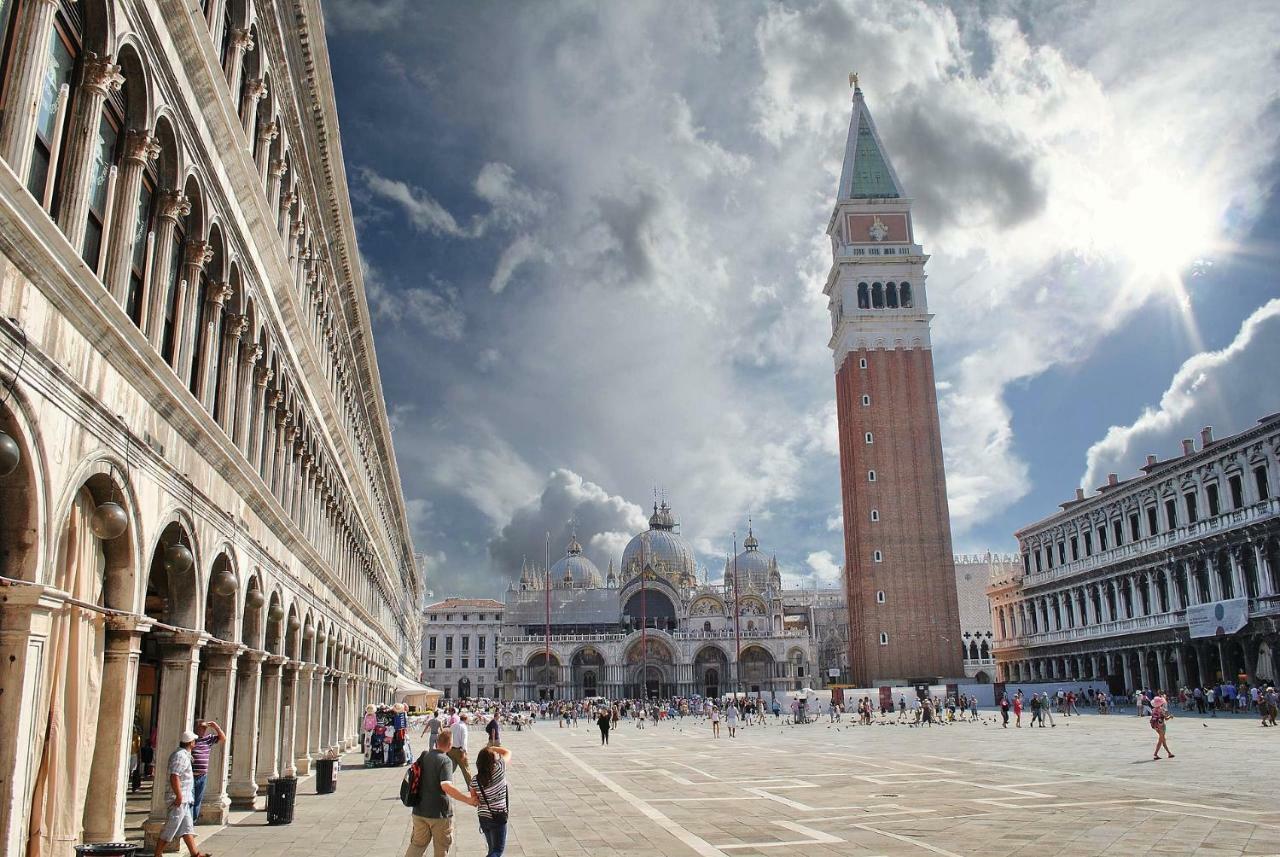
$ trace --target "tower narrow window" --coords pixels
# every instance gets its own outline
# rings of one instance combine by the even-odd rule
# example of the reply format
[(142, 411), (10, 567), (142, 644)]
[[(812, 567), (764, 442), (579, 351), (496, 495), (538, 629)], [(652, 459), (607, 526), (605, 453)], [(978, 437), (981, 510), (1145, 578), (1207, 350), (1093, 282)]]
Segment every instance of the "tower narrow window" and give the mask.
[(885, 307), (884, 290), (883, 284), (877, 282), (872, 285), (872, 308), (877, 309), (881, 309)]
[(873, 434), (870, 432), (865, 432), (865, 443), (869, 445), (873, 443)]
[(905, 282), (899, 284), (899, 295), (901, 308), (913, 308), (913, 301), (912, 290), (909, 283)]
[(877, 522), (881, 519), (877, 509), (872, 509), (870, 512), (870, 520), (873, 522)]
[(860, 359), (859, 364), (860, 369), (864, 370), (868, 368), (868, 362), (865, 357)]
[(873, 470), (868, 470), (868, 482), (876, 482), (876, 472)]
[(878, 563), (883, 561), (883, 553), (879, 550), (875, 550), (873, 553), (873, 560)]
[(880, 645), (884, 646), (888, 646), (889, 639), (888, 634), (882, 631), (879, 636)]
[(869, 395), (862, 395), (862, 406), (866, 407), (871, 405), (871, 399)]
[(886, 603), (886, 596), (885, 591), (881, 590), (876, 592), (876, 602), (880, 604)]
[(892, 282), (887, 284), (886, 293), (886, 303), (889, 308), (898, 308), (898, 290), (896, 284)]
[(863, 282), (858, 284), (857, 289), (857, 306), (861, 309), (870, 309), (869, 287), (867, 283)]

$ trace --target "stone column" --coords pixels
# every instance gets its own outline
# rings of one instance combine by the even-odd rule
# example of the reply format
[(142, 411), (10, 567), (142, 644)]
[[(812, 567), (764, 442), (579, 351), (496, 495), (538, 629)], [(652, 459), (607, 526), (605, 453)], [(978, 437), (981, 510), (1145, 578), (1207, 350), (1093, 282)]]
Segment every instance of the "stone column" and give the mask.
[(161, 651), (161, 673), (159, 677), (158, 721), (155, 754), (157, 787), (153, 789), (150, 814), (143, 827), (148, 848), (154, 845), (156, 836), (164, 825), (167, 813), (164, 783), (169, 755), (176, 750), (181, 733), (193, 728), (194, 708), (201, 648), (205, 641), (205, 636), (197, 632), (156, 632)]
[(257, 412), (257, 393), (254, 383), (258, 368), (257, 361), (262, 357), (263, 349), (251, 340), (239, 348), (235, 356), (238, 363), (236, 378), (236, 391), (224, 409), (226, 431), (238, 449), (253, 463), (248, 444), (249, 427), (253, 417)]
[(293, 231), (292, 207), (298, 200), (298, 193), (290, 191), (281, 194), (278, 206), (278, 226), (280, 234), (286, 241), (286, 252), (291, 268), (295, 264), (296, 254), (295, 248), (296, 240)]
[(125, 834), (124, 823), (131, 739), (135, 706), (142, 627), (135, 617), (113, 617), (107, 620), (106, 640), (96, 734), (88, 791), (94, 798), (85, 802), (84, 841), (122, 841)]
[(265, 189), (269, 180), (268, 175), (270, 164), (270, 156), (271, 144), (279, 135), (279, 125), (273, 118), (266, 121), (259, 120), (260, 127), (256, 143), (256, 150), (253, 154), (254, 161), (258, 168), (259, 175)]
[(261, 667), (267, 653), (256, 651), (248, 651), (240, 657), (237, 679), (236, 703), (231, 738), (233, 748), (231, 781), (228, 788), (232, 808), (253, 810), (257, 787), (255, 778), (261, 681)]
[(102, 110), (108, 94), (119, 90), (125, 81), (120, 69), (110, 58), (87, 51), (81, 63), (81, 81), (72, 100), (65, 141), (61, 157), (63, 167), (60, 177), (60, 200), (56, 221), (74, 248), (81, 252), (84, 243), (90, 192)]
[[(283, 158), (272, 159), (268, 175), (267, 196), (268, 204), (274, 212), (279, 210), (280, 194), (283, 177), (288, 172), (288, 161)], [(279, 228), (280, 219), (277, 213), (277, 231)]]
[(340, 755), (341, 743), (340, 703), (341, 687), (340, 673), (335, 669), (330, 679), (329, 710), (328, 750), (331, 755)]
[(273, 485), (274, 455), (276, 445), (276, 416), (283, 406), (283, 392), (277, 388), (266, 392), (264, 409), (259, 415), (260, 428), (258, 432), (259, 438), (258, 443), (261, 476), (270, 492)]
[(1212, 601), (1218, 601), (1223, 600), (1223, 592), (1221, 586), (1221, 580), (1215, 557), (1210, 554), (1204, 554), (1204, 560), (1208, 574), (1210, 589), (1210, 597)]
[[(43, 588), (15, 586), (5, 590), (4, 598), (0, 600), (0, 707), (0, 770), (6, 773), (0, 777), (0, 854), (24, 855), (28, 828), (28, 807), (35, 779), (40, 737), (46, 727), (48, 711), (40, 711), (46, 655), (53, 613), (61, 607), (61, 601), (46, 595)], [(23, 8), (46, 5), (37, 2)]]
[(303, 663), (298, 671), (295, 697), (297, 704), (294, 766), (298, 776), (308, 776), (311, 770), (313, 739), (313, 697), (315, 664)]
[(312, 697), (310, 707), (309, 748), (309, 754), (313, 760), (323, 758), (326, 754), (326, 742), (324, 738), (324, 724), (327, 719), (325, 705), (326, 670), (322, 667), (316, 666), (311, 673), (312, 687)]
[(1231, 587), (1235, 592), (1235, 597), (1242, 599), (1249, 597), (1249, 587), (1244, 581), (1244, 571), (1235, 547), (1227, 547), (1226, 552), (1226, 560), (1231, 568)]
[(128, 294), (135, 240), (135, 233), (143, 175), (147, 164), (157, 158), (161, 150), (152, 130), (128, 130), (124, 136), (122, 156), (116, 187), (116, 199), (110, 203), (114, 209), (109, 236), (104, 236), (103, 282), (118, 304), (125, 307)]
[[(205, 267), (214, 255), (214, 249), (209, 242), (197, 238), (187, 240), (182, 278), (187, 284), (185, 295), (180, 297), (176, 311), (178, 339), (175, 348), (175, 370), (184, 386), (189, 385), (198, 341), (196, 326), (200, 279)], [(214, 295), (221, 293), (222, 284), (211, 284), (209, 292), (210, 301), (215, 300)], [(198, 392), (202, 388), (197, 384), (195, 388)]]
[(265, 792), (269, 780), (279, 775), (279, 741), (281, 726), (281, 668), (288, 658), (272, 655), (262, 664), (262, 688), (259, 706), (257, 759), (255, 780), (259, 789)]
[(1177, 678), (1179, 687), (1187, 687), (1189, 682), (1184, 655), (1183, 647), (1180, 644), (1175, 646), (1174, 650)]
[[(253, 469), (260, 472), (261, 451), (263, 428), (263, 415), (266, 409), (266, 389), (275, 372), (267, 366), (255, 364), (253, 368), (253, 376), (252, 396), (244, 413), (238, 416), (237, 437), (237, 445), (243, 449)], [(252, 348), (261, 350), (255, 344)]]
[(1127, 653), (1122, 653), (1120, 657), (1124, 682), (1127, 693), (1131, 693), (1136, 689), (1131, 666), (1131, 660)]
[[(229, 439), (233, 439), (237, 409), (237, 399), (240, 394), (239, 370), (242, 360), (240, 342), (249, 324), (247, 316), (239, 314), (229, 314), (223, 326), (222, 359), (219, 365), (216, 384), (209, 373), (211, 382), (207, 393), (210, 410), (219, 410), (218, 421)], [(220, 408), (215, 407), (218, 403), (218, 390), (222, 390)], [(247, 375), (252, 364), (244, 368)]]
[(277, 408), (275, 437), (276, 445), (273, 461), (272, 488), (277, 499), (284, 507), (286, 499), (283, 489), (285, 484), (285, 472), (289, 465), (288, 452), (297, 433), (297, 428), (291, 425), (291, 416), (282, 403)]
[(157, 202), (157, 224), (153, 244), (153, 256), (148, 281), (148, 293), (144, 307), (143, 328), (152, 345), (157, 351), (161, 349), (163, 338), (166, 300), (170, 282), (173, 276), (171, 258), (176, 229), (179, 222), (191, 213), (191, 201), (180, 191), (167, 190), (160, 193)]
[(36, 130), (36, 118), (48, 65), (48, 44), (59, 0), (34, 0), (17, 5), (17, 16), (11, 23), (14, 32), (10, 53), (10, 67), (8, 71), (6, 107), (0, 119), (0, 154), (21, 181), (26, 182), (30, 171)]
[(1257, 570), (1260, 596), (1265, 597), (1276, 594), (1272, 582), (1270, 564), (1264, 549), (1264, 543), (1260, 541), (1252, 541), (1249, 547), (1254, 551), (1255, 566)]
[(1141, 684), (1143, 689), (1149, 689), (1152, 685), (1148, 661), (1149, 650), (1144, 648), (1138, 650), (1139, 662), (1139, 673)]
[(1162, 648), (1156, 648), (1157, 662), (1157, 673), (1158, 689), (1168, 693), (1171, 691), (1169, 679), (1168, 662), (1168, 653), (1166, 649)]
[(256, 127), (258, 107), (261, 100), (267, 93), (267, 87), (264, 80), (259, 77), (248, 81), (242, 93), (239, 113), (241, 118), (243, 130), (252, 143), (252, 131)]
[(345, 672), (340, 672), (335, 677), (334, 706), (334, 733), (331, 746), (340, 754), (347, 746), (347, 693), (348, 679)]
[(281, 713), (282, 733), (280, 743), (280, 755), (279, 766), (281, 775), (287, 777), (297, 776), (295, 745), (295, 737), (298, 714), (298, 680), (300, 663), (291, 660), (283, 666), (282, 674)]
[(201, 824), (225, 825), (231, 804), (228, 789), (230, 753), (230, 741), (234, 739), (232, 732), (232, 720), (235, 713), (235, 689), (237, 685), (237, 667), (240, 653), (244, 651), (245, 646), (226, 643), (211, 643), (205, 648), (204, 669), (207, 680), (205, 699), (205, 719), (213, 720), (228, 733), (228, 740), (220, 742), (211, 748), (207, 781), (200, 812)]
[(251, 32), (246, 28), (234, 28), (231, 33), (225, 71), (230, 91), (234, 95), (240, 92), (241, 77), (243, 66), (243, 55), (256, 47)]
[[(196, 396), (211, 416), (214, 410), (214, 393), (216, 377), (212, 371), (212, 365), (219, 348), (218, 329), (222, 319), (222, 311), (226, 302), (234, 293), (229, 281), (210, 283), (205, 303), (202, 330), (194, 329), (194, 319), (198, 314), (193, 312), (193, 332), (195, 339), (193, 346), (193, 362), (196, 358), (195, 345), (199, 347), (199, 371), (195, 381)], [(227, 363), (234, 363), (234, 351), (229, 351)], [(195, 300), (199, 295), (193, 294)], [(228, 323), (227, 328), (234, 327)], [(236, 342), (239, 336), (237, 331)]]

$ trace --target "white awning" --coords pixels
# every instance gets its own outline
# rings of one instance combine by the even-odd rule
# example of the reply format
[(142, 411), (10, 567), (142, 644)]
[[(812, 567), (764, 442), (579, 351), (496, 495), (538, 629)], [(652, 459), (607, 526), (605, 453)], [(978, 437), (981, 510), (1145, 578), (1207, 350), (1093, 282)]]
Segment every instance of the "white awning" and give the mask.
[(409, 703), (419, 703), (424, 706), (431, 704), (442, 696), (442, 691), (423, 684), (403, 675), (397, 677), (395, 684), (395, 696), (398, 701)]

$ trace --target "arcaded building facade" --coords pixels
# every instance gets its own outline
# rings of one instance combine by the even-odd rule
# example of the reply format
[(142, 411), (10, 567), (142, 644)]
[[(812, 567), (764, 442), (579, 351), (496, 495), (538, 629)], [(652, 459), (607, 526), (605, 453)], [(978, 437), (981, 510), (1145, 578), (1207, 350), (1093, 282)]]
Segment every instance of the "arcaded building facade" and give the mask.
[(1138, 475), (1122, 480), (1114, 473), (1091, 495), (1081, 489), (1053, 515), (1019, 531), (1020, 563), (989, 586), (996, 636), (995, 651), (1001, 680), (1016, 682), (1093, 679), (1108, 681), (1114, 692), (1258, 682), (1274, 683), (1280, 676), (1280, 415), (1273, 415), (1230, 437), (1215, 440), (1211, 428), (1202, 429), (1199, 443), (1184, 439), (1180, 452), (1165, 460), (1151, 454)]
[(834, 259), (825, 286), (831, 318), (830, 347), (834, 354), (845, 545), (845, 584), (850, 626), (850, 681), (857, 686), (927, 682), (962, 677), (958, 609), (925, 280), (926, 255), (913, 234), (912, 205), (886, 154), (855, 76), (852, 113), (836, 204), (827, 229)]
[[(356, 740), (356, 707), (390, 697), (398, 677), (418, 675), (421, 591), (380, 387), (346, 184), (319, 1), (6, 0), (0, 3), (0, 628), (0, 854), (71, 855), (77, 842), (121, 840), (131, 737), (154, 738), (160, 766), (196, 717), (219, 721), (231, 738), (214, 750), (201, 821), (221, 822), (231, 806), (250, 807), (271, 776), (296, 773)], [(165, 815), (163, 789), (156, 789), (147, 829), (153, 833)]]

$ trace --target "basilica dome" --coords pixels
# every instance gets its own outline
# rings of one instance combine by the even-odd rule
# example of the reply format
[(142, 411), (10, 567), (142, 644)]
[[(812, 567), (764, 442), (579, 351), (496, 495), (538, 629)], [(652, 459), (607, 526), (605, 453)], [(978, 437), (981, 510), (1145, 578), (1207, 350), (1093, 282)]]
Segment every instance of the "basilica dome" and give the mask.
[(622, 581), (630, 579), (638, 575), (643, 566), (650, 566), (655, 573), (677, 586), (696, 586), (696, 565), (692, 548), (676, 531), (677, 524), (666, 502), (654, 507), (654, 512), (649, 521), (649, 529), (633, 537), (624, 550), (622, 561)]
[(750, 528), (748, 536), (744, 543), (744, 550), (734, 558), (726, 561), (724, 580), (727, 587), (732, 588), (735, 572), (740, 585), (743, 590), (763, 591), (771, 586), (778, 587), (780, 583), (780, 577), (775, 560), (768, 558), (759, 551), (759, 543)]
[(603, 579), (600, 572), (594, 563), (582, 553), (582, 548), (575, 537), (571, 537), (565, 556), (552, 565), (550, 576), (553, 588), (598, 588), (603, 586)]

